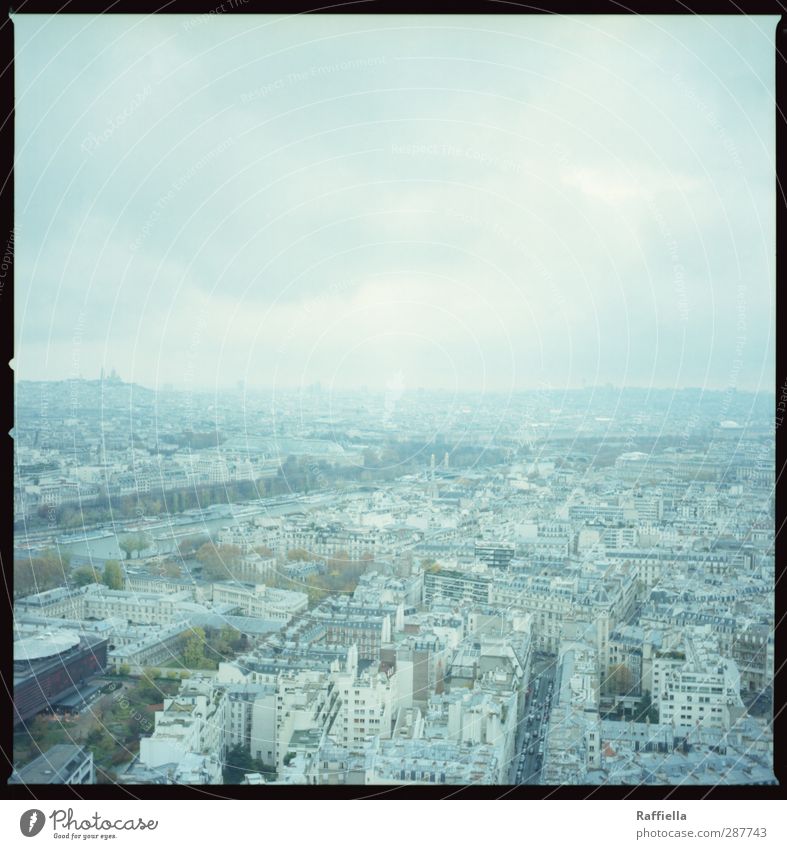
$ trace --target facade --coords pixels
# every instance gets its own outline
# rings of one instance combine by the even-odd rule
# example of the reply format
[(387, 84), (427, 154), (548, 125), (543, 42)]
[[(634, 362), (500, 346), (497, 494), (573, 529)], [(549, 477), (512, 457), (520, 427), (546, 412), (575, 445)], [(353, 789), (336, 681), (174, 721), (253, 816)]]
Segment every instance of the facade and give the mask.
[(15, 616), (30, 615), (54, 618), (68, 618), (79, 619), (83, 618), (83, 608), (84, 588), (70, 589), (61, 587), (24, 597), (14, 602)]
[(287, 623), (294, 617), (308, 608), (308, 597), (305, 593), (294, 591), (275, 589), (262, 584), (244, 584), (236, 582), (217, 582), (213, 584), (212, 597), (214, 604), (225, 604), (237, 607), (244, 615)]
[(660, 722), (684, 725), (729, 729), (744, 712), (740, 694), (740, 675), (736, 664), (730, 659), (715, 659), (699, 660), (689, 655), (685, 663), (670, 666), (660, 678), (660, 690), (654, 693), (654, 700), (658, 707)]
[(514, 544), (498, 542), (476, 541), (474, 548), (474, 553), (476, 560), (484, 563), (492, 568), (501, 569), (506, 569), (515, 555), (516, 551)]
[(152, 735), (140, 739), (139, 763), (145, 768), (178, 773), (182, 778), (186, 773), (197, 783), (222, 783), (220, 766), (227, 748), (226, 734), (228, 701), (226, 691), (208, 679), (194, 677), (184, 684), (175, 698), (165, 700), (163, 709), (155, 713), (155, 726)]
[(191, 601), (192, 593), (186, 590), (174, 593), (150, 593), (120, 590), (112, 590), (97, 584), (90, 584), (85, 591), (83, 601), (83, 616), (87, 619), (104, 619), (112, 617), (118, 617), (134, 624), (149, 625), (167, 625), (178, 619), (184, 618), (178, 606), (181, 602)]
[(444, 741), (433, 741), (418, 739), (398, 739), (385, 741), (376, 738), (367, 755), (365, 785), (392, 784), (402, 785), (411, 784), (462, 785), (495, 784), (499, 773), (499, 767), (494, 748), (488, 745), (467, 745)]
[(424, 575), (424, 604), (429, 605), (438, 600), (460, 601), (487, 604), (490, 600), (490, 590), (492, 578), (485, 570), (462, 571), (457, 569), (442, 568), (438, 571), (425, 570)]
[(30, 644), (35, 638), (17, 641), (14, 645), (14, 725), (28, 721), (38, 714), (52, 709), (53, 705), (73, 694), (96, 675), (104, 672), (107, 666), (107, 640), (99, 636), (90, 635), (76, 636), (72, 639), (59, 639), (41, 635), (40, 644), (27, 651), (20, 651), (23, 643)]

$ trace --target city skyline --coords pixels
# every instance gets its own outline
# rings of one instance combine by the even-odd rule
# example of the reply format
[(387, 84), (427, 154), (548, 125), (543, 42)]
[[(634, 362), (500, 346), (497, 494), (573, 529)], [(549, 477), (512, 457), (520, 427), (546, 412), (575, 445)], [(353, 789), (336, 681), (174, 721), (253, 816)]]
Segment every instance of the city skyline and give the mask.
[[(565, 386), (542, 383), (520, 386), (512, 390), (485, 390), (481, 388), (451, 389), (442, 386), (400, 385), (396, 391), (405, 394), (411, 392), (427, 392), (437, 394), (475, 395), (528, 394), (550, 392), (569, 392), (608, 391), (699, 392), (711, 394), (738, 393), (742, 395), (775, 395), (774, 386), (762, 386), (755, 389), (744, 388), (729, 384), (712, 388), (696, 385), (661, 385), (631, 384), (623, 385), (608, 382), (604, 383), (583, 383)], [(116, 372), (114, 377), (99, 370), (98, 374), (80, 374), (61, 379), (55, 378), (21, 378), (24, 383), (56, 383), (74, 381), (116, 381), (122, 384), (132, 384), (151, 391), (196, 392), (204, 393), (213, 392), (251, 391), (256, 393), (263, 392), (330, 392), (333, 388), (323, 384), (318, 380), (310, 383), (292, 384), (260, 384), (248, 385), (242, 380), (230, 380), (226, 383), (211, 385), (164, 383), (157, 386), (135, 381), (127, 381), (123, 375)], [(337, 388), (338, 392), (348, 393), (369, 391), (375, 393), (390, 391), (390, 382), (382, 384), (372, 384), (362, 383), (346, 385)]]

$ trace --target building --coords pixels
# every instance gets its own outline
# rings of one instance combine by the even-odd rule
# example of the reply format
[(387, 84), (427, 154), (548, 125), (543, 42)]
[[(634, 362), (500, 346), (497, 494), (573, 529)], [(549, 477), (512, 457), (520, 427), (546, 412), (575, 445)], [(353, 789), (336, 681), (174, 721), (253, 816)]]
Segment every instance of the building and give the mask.
[(50, 748), (21, 769), (13, 771), (8, 783), (30, 785), (63, 784), (95, 784), (96, 779), (93, 755), (86, 747), (69, 744), (59, 744)]
[(56, 703), (76, 693), (96, 675), (104, 672), (107, 666), (107, 639), (92, 635), (80, 635), (63, 631), (55, 633), (44, 633), (14, 641), (14, 725), (28, 721), (41, 712), (51, 710)]
[(659, 681), (659, 689), (654, 691), (654, 701), (659, 709), (659, 721), (663, 723), (729, 729), (744, 712), (740, 694), (740, 676), (737, 665), (732, 659), (721, 658), (716, 654), (710, 656), (701, 654), (690, 639), (685, 639), (686, 655), (683, 661), (668, 657), (669, 665), (657, 677), (657, 667), (663, 663), (661, 659), (654, 660), (654, 685)]
[(99, 584), (90, 584), (85, 590), (83, 601), (83, 617), (89, 619), (104, 619), (112, 617), (119, 617), (133, 624), (150, 625), (167, 625), (178, 619), (184, 618), (178, 604), (192, 600), (192, 592), (187, 590), (173, 593), (151, 593), (109, 589)]
[(336, 676), (336, 681), (340, 702), (340, 708), (331, 730), (331, 736), (339, 745), (351, 748), (371, 737), (378, 736), (384, 739), (390, 738), (394, 720), (393, 712), (396, 695), (396, 675), (390, 676), (371, 669), (360, 675), (351, 669)]
[(379, 661), (381, 647), (390, 642), (394, 631), (402, 630), (404, 625), (404, 605), (384, 604), (367, 605), (345, 597), (330, 597), (310, 612), (310, 619), (325, 628), (325, 643), (344, 646), (356, 645), (358, 649), (359, 660)]
[(152, 735), (140, 739), (139, 762), (145, 769), (164, 770), (169, 774), (188, 773), (194, 779), (193, 783), (215, 784), (222, 783), (221, 762), (226, 751), (227, 705), (228, 701), (225, 689), (208, 678), (194, 677), (183, 683), (177, 697), (164, 700), (163, 709), (155, 712), (155, 726)]
[(79, 619), (83, 618), (83, 608), (84, 588), (70, 589), (59, 587), (53, 589), (24, 597), (15, 601), (14, 606), (15, 616), (30, 615), (53, 618), (68, 618)]
[(108, 657), (110, 665), (116, 673), (124, 665), (139, 673), (143, 668), (168, 663), (180, 657), (184, 646), (191, 633), (190, 627), (184, 622), (177, 622), (164, 626), (143, 628), (130, 626), (127, 631), (114, 634), (114, 644), (110, 649)]
[(485, 567), (481, 569), (464, 571), (457, 569), (440, 568), (436, 570), (427, 569), (424, 573), (424, 604), (428, 606), (436, 600), (458, 601), (485, 604), (490, 602), (490, 590), (492, 579)]
[(214, 604), (227, 604), (239, 608), (244, 615), (270, 620), (288, 622), (296, 615), (306, 610), (308, 606), (308, 597), (306, 593), (272, 588), (262, 584), (248, 584), (236, 582), (215, 582), (212, 594)]
[(464, 785), (495, 784), (499, 773), (497, 758), (494, 747), (486, 744), (465, 744), (448, 741), (436, 741), (401, 738), (386, 740), (375, 738), (368, 751), (365, 783), (369, 785), (390, 784), (411, 784)]
[(496, 542), (476, 541), (474, 548), (474, 553), (476, 560), (484, 563), (493, 568), (504, 569), (508, 567), (515, 554), (515, 546), (512, 544)]

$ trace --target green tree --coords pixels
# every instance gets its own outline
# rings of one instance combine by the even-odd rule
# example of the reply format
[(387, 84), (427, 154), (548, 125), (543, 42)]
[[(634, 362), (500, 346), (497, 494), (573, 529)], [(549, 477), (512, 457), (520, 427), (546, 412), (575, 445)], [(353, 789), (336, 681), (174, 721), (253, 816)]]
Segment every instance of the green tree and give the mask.
[(222, 660), (229, 660), (235, 657), (236, 653), (243, 648), (243, 641), (241, 633), (231, 626), (226, 625), (219, 629), (210, 628), (205, 629), (206, 641), (203, 654), (205, 655), (206, 665), (213, 665)]
[(253, 758), (248, 750), (242, 744), (237, 744), (229, 749), (225, 757), (223, 769), (224, 784), (240, 784), (244, 776), (250, 772), (257, 772), (269, 775), (275, 775), (275, 771), (272, 767), (265, 764), (259, 759)]
[(306, 580), (306, 586), (305, 590), (307, 595), (309, 607), (313, 607), (320, 603), (325, 598), (328, 593), (324, 588), (320, 586), (320, 578), (316, 575), (309, 575)]
[(203, 568), (203, 576), (209, 580), (230, 580), (235, 578), (242, 559), (242, 551), (238, 546), (224, 544), (216, 546), (213, 542), (208, 542), (200, 547), (195, 556)]
[(140, 677), (133, 691), (129, 697), (129, 701), (144, 704), (157, 704), (163, 700), (164, 692), (156, 680), (158, 670), (146, 668)]
[[(190, 557), (207, 541), (205, 535), (199, 534), (187, 536), (181, 539), (178, 544), (178, 550), (182, 557)], [(182, 496), (181, 495), (180, 502), (182, 506)]]
[(133, 552), (140, 552), (149, 546), (149, 540), (147, 536), (144, 532), (139, 532), (130, 534), (118, 539), (118, 545), (125, 555), (125, 559), (131, 559)]
[(163, 564), (162, 572), (164, 576), (175, 579), (180, 578), (182, 574), (181, 566), (174, 560), (165, 560)]
[(204, 653), (206, 642), (206, 635), (204, 630), (199, 627), (191, 628), (191, 633), (186, 642), (184, 647), (183, 658), (185, 666), (194, 669), (204, 668), (206, 659)]
[(118, 560), (107, 560), (103, 572), (103, 582), (109, 589), (116, 590), (121, 590), (124, 586), (124, 582), (123, 573)]
[(628, 666), (624, 664), (614, 664), (609, 670), (607, 677), (602, 683), (602, 690), (606, 693), (613, 693), (627, 695), (630, 693), (633, 682), (633, 676)]
[(85, 565), (77, 568), (71, 574), (71, 580), (76, 586), (81, 587), (93, 583), (99, 583), (101, 579), (98, 573), (93, 567)]
[(659, 719), (659, 715), (658, 708), (652, 702), (650, 692), (646, 691), (634, 708), (633, 713), (634, 722), (644, 722), (648, 720), (653, 724), (658, 723)]
[(64, 584), (69, 571), (70, 557), (60, 554), (56, 549), (49, 549), (35, 557), (29, 556), (14, 560), (14, 592), (17, 597), (40, 592), (60, 586)]

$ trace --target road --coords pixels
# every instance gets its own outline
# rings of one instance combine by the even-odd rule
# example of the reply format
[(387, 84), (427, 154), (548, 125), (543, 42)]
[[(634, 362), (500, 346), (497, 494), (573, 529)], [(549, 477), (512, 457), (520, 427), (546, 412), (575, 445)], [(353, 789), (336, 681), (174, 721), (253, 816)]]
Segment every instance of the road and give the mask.
[(540, 655), (533, 660), (530, 684), (530, 696), (526, 703), (523, 717), (521, 721), (516, 743), (516, 755), (511, 767), (510, 782), (514, 784), (535, 785), (539, 784), (543, 757), (539, 753), (539, 744), (543, 741), (549, 716), (552, 693), (550, 686), (554, 687), (555, 669), (555, 660), (554, 656)]

